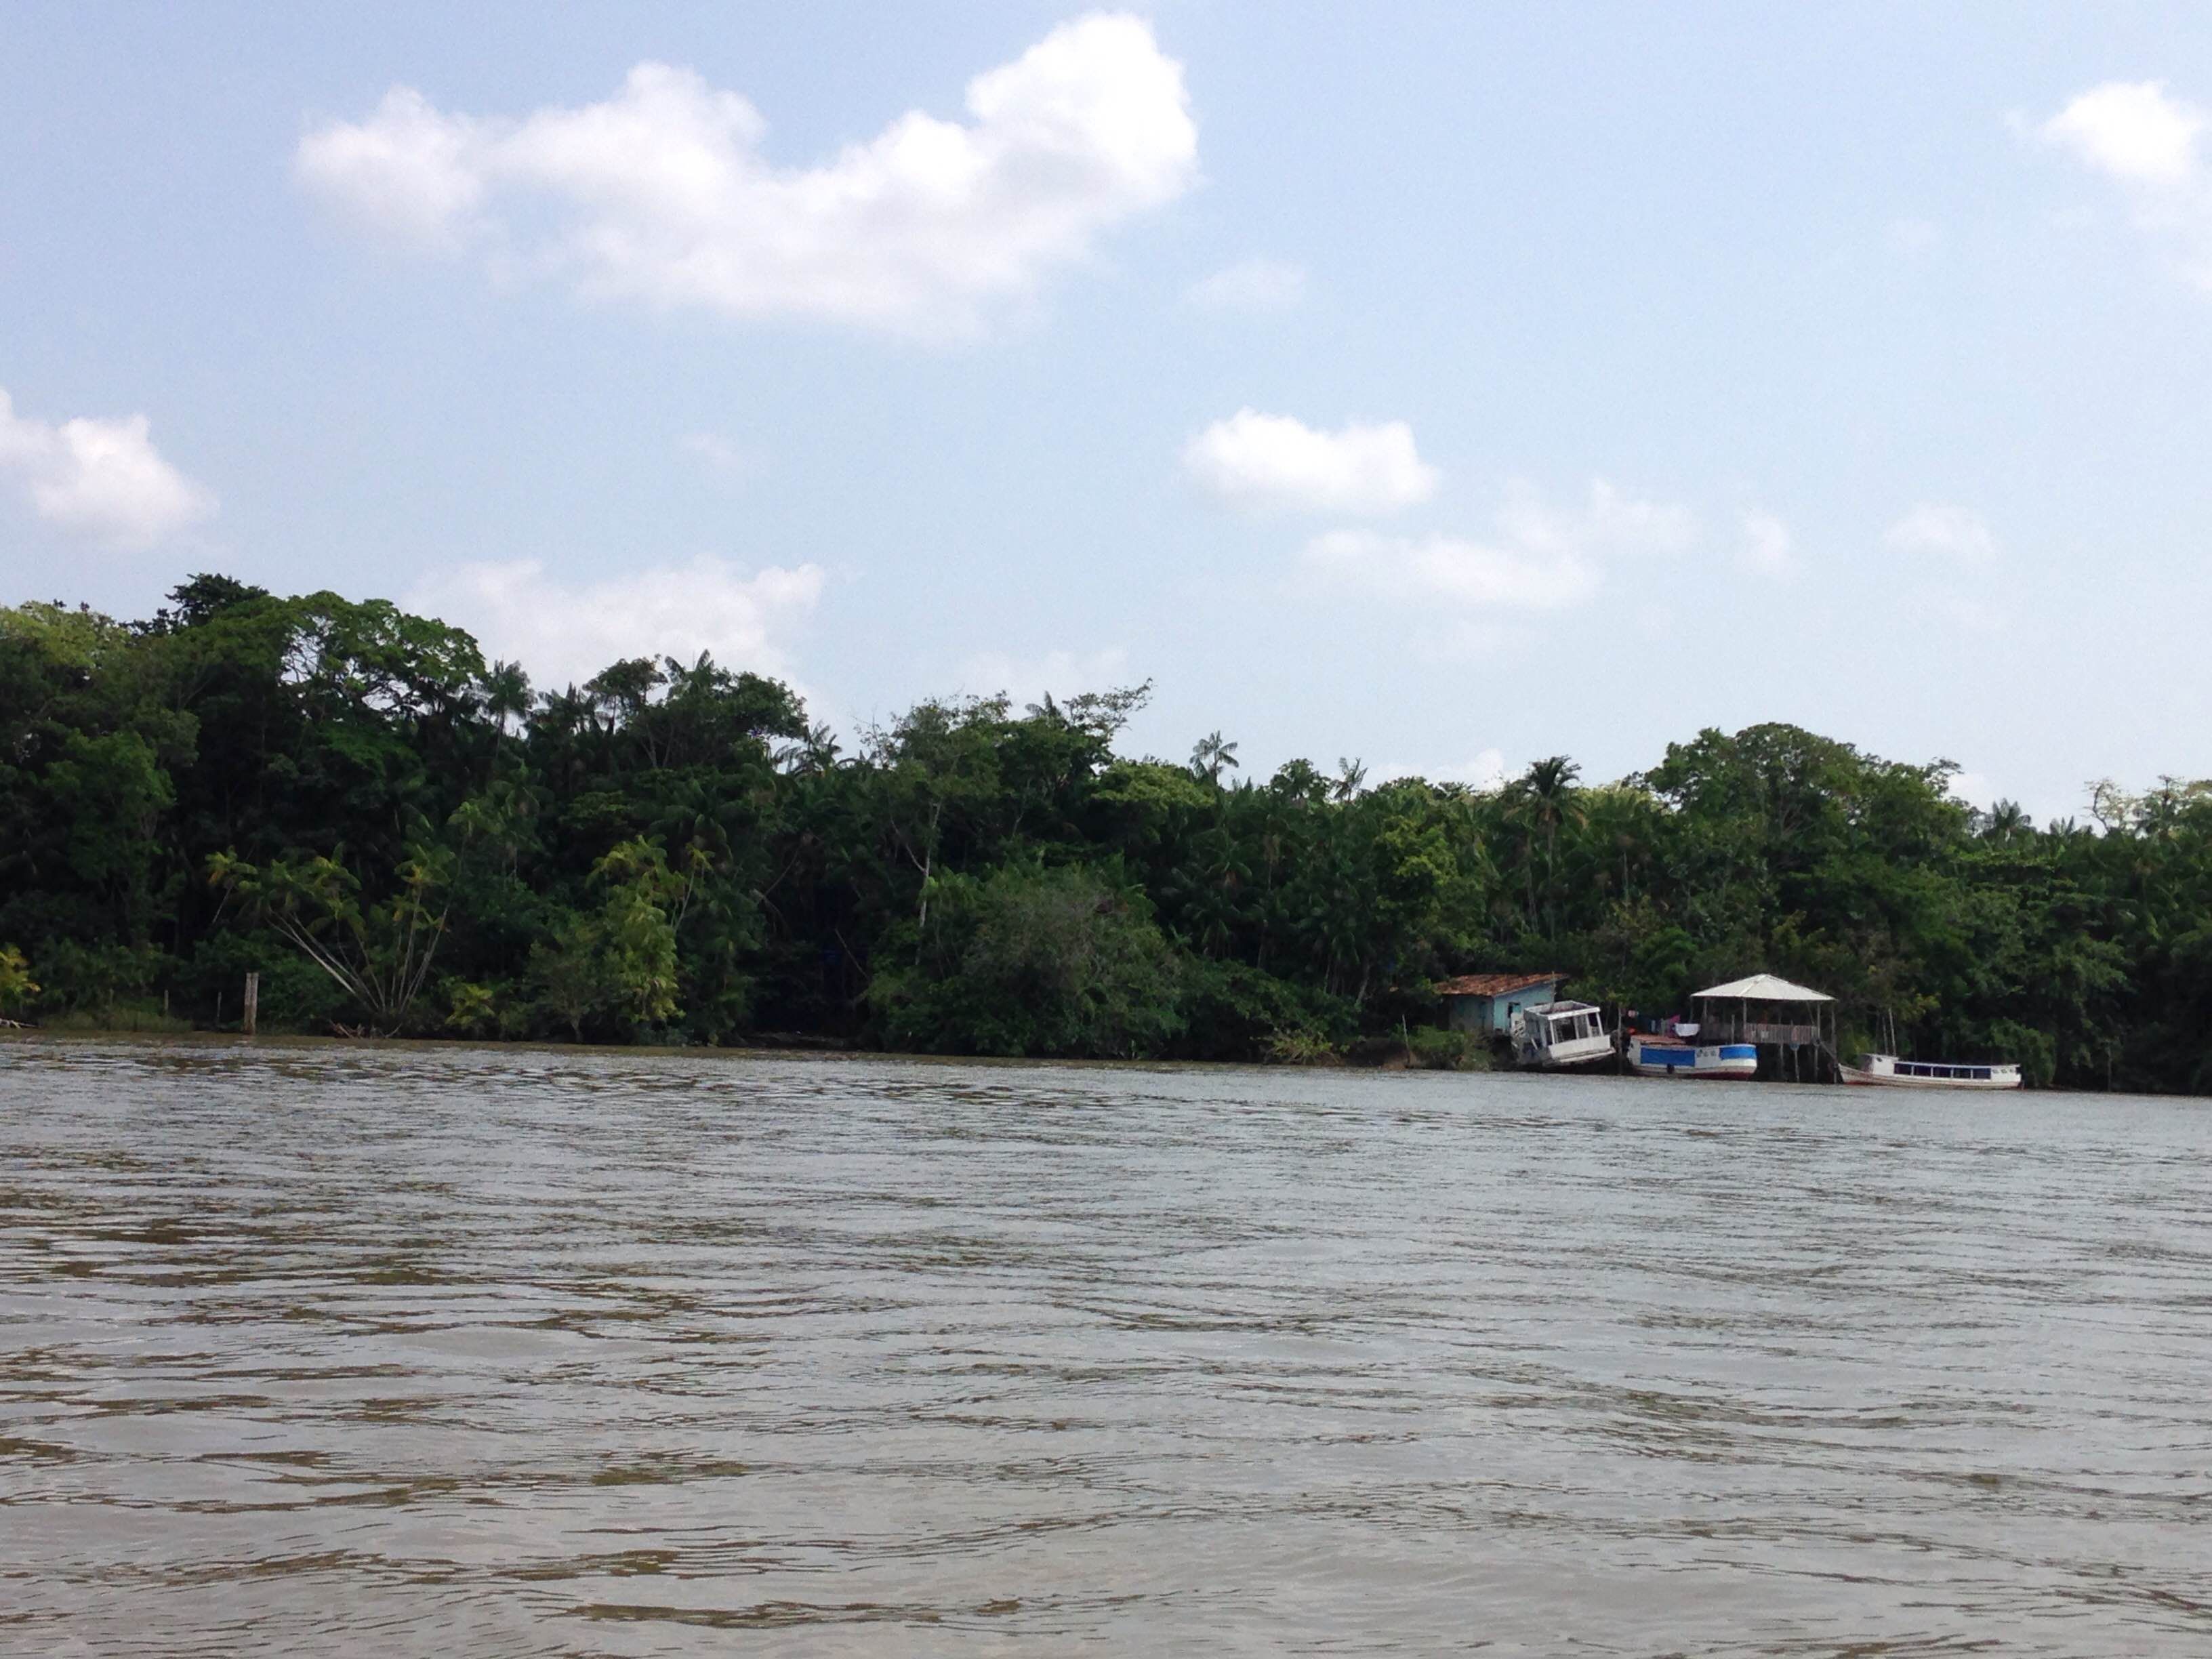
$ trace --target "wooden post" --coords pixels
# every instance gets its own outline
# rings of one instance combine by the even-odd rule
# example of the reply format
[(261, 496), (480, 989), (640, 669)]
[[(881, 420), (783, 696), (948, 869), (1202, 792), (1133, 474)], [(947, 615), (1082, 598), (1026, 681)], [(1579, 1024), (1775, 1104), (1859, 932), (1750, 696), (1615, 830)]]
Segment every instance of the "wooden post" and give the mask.
[(250, 1037), (256, 1034), (259, 975), (257, 971), (246, 973), (245, 982), (243, 1022), (243, 1033)]

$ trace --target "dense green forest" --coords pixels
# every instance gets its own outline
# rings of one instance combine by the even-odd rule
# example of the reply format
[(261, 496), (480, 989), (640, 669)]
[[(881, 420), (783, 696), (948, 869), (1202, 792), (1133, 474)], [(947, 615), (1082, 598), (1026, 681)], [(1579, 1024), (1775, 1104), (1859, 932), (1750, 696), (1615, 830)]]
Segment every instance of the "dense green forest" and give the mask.
[(1591, 784), (1559, 757), (1492, 792), (1293, 762), (1259, 780), (1218, 732), (1182, 761), (1127, 757), (1115, 746), (1145, 689), (1091, 693), (1017, 710), (1001, 697), (926, 702), (843, 744), (781, 684), (708, 662), (623, 660), (583, 685), (543, 691), (450, 626), (326, 592), (291, 599), (200, 575), (149, 620), (128, 623), (56, 603), (0, 609), (0, 1016), (64, 1024), (235, 1024), (243, 973), (261, 973), (264, 1029), (708, 1044), (778, 1038), (960, 1053), (1316, 1060), (1389, 1043), (1442, 1052), (1432, 980), (1477, 969), (1565, 969), (1583, 999), (1664, 1010), (1701, 983), (1768, 969), (1841, 997), (1846, 1041), (1878, 1035), (1911, 1054), (2018, 1058), (2038, 1082), (2176, 1091), (2212, 1089), (2212, 786), (2166, 781), (2140, 796), (2099, 787), (2090, 823), (2035, 826), (2009, 805), (1981, 814), (1948, 797), (1948, 763), (1895, 763), (1784, 724), (1698, 734), (1638, 776)]

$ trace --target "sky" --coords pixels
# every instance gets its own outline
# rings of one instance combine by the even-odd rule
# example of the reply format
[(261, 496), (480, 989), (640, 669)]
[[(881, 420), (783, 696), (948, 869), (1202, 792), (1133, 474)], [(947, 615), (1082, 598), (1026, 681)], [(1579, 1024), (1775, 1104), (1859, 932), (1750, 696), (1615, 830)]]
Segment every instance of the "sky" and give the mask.
[(1480, 783), (1562, 752), (1595, 781), (1644, 769), (1697, 730), (1787, 720), (1898, 760), (1955, 762), (1962, 798), (2081, 816), (2088, 780), (2212, 776), (2212, 11), (2189, 5), (1253, 4), (1170, 0), (1139, 12), (1008, 3), (91, 7), (19, 0), (0, 10), (0, 604), (52, 598), (138, 617), (191, 572), (398, 601), (465, 628), (550, 689), (627, 655), (668, 653), (782, 676), (847, 734), (932, 696), (1154, 686), (1125, 746), (1176, 758), (1218, 729), (1258, 776), (1292, 757)]

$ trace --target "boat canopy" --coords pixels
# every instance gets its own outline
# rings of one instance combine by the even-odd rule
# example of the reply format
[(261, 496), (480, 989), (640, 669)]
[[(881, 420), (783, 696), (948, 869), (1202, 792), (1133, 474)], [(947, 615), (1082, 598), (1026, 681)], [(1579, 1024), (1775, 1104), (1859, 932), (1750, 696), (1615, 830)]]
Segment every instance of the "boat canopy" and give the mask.
[(1830, 1003), (1835, 1000), (1826, 994), (1771, 975), (1759, 974), (1694, 993), (1693, 1000), (1735, 1000), (1772, 1002)]

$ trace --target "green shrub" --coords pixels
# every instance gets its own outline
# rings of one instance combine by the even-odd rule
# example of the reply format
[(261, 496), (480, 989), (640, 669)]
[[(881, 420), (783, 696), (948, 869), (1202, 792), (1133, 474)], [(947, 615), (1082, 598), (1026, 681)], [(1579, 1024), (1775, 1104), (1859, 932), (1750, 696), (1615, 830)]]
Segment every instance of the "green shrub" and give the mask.
[(248, 972), (259, 973), (258, 1022), (262, 1032), (327, 1033), (334, 1024), (357, 1022), (362, 1017), (347, 992), (292, 944), (270, 930), (217, 933), (204, 940), (179, 975), (179, 1009), (201, 1020), (215, 1021), (219, 1008), (222, 1027), (236, 1026), (242, 1015), (244, 979)]
[(155, 947), (113, 945), (92, 946), (62, 939), (46, 946), (40, 963), (44, 987), (39, 1005), (49, 1013), (106, 1013), (122, 1000), (159, 1007), (159, 992), (175, 964)]
[(1241, 963), (1202, 959), (1187, 962), (1182, 1008), (1187, 1027), (1174, 1048), (1179, 1056), (1196, 1059), (1273, 1060), (1283, 1063), (1316, 1063), (1318, 1056), (1334, 1057), (1355, 1030), (1352, 1012), (1347, 1001), (1315, 988), (1294, 984)]
[(1079, 866), (1053, 869), (1027, 864), (1005, 866), (981, 880), (951, 878), (939, 886), (927, 934), (918, 950), (909, 928), (896, 933), (893, 951), (914, 965), (878, 972), (866, 1000), (891, 1046), (929, 1051), (1011, 1055), (1130, 1057), (1158, 1054), (1185, 1026), (1182, 1002), (1186, 962), (1162, 936), (1140, 892), (1111, 884), (1097, 872)]
[(1308, 1066), (1340, 1064), (1342, 1057), (1336, 1048), (1315, 1031), (1301, 1028), (1292, 1028), (1277, 1031), (1269, 1037), (1263, 1050), (1266, 1058), (1277, 1064)]
[(2002, 1018), (1992, 1021), (1989, 1028), (1989, 1044), (1994, 1057), (2011, 1060), (2021, 1066), (2023, 1080), (2030, 1087), (2048, 1087), (2053, 1080), (2057, 1065), (2057, 1042), (2051, 1035), (2013, 1020)]
[(23, 952), (14, 945), (0, 945), (0, 1018), (8, 1018), (23, 1008), (41, 988), (31, 977), (29, 964)]
[(1424, 1069), (1468, 1071), (1486, 1071), (1491, 1069), (1492, 1057), (1489, 1044), (1480, 1034), (1432, 1027), (1412, 1028), (1406, 1035), (1407, 1046), (1412, 1054), (1413, 1064)]
[(448, 1011), (441, 1022), (445, 1031), (468, 1037), (510, 1040), (524, 1036), (529, 1027), (531, 1012), (526, 1002), (516, 994), (513, 982), (502, 980), (481, 982), (449, 978), (441, 982), (435, 1001), (445, 1005)]
[(41, 1022), (42, 1029), (69, 1032), (107, 1032), (181, 1034), (193, 1030), (191, 1021), (165, 1014), (157, 1004), (119, 1001), (97, 1008), (79, 1009), (49, 1016)]

